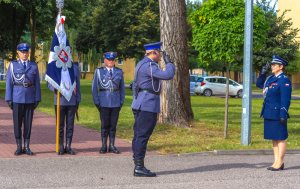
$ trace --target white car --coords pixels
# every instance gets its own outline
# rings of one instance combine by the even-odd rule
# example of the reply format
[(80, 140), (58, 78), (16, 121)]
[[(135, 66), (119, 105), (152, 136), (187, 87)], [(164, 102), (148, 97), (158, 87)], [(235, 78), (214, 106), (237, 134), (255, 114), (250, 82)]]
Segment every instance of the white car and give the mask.
[[(200, 95), (208, 96), (217, 95), (225, 95), (226, 93), (226, 77), (216, 76), (205, 76), (207, 77), (203, 77), (203, 80), (200, 85), (195, 88), (195, 94)], [(240, 84), (230, 79), (229, 80), (229, 96), (242, 98), (243, 89), (243, 86)]]

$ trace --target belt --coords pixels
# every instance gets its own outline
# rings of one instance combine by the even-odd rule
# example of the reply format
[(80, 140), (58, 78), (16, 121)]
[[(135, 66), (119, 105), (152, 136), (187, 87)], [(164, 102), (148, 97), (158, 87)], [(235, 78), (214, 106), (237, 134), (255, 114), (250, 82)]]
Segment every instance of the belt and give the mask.
[(33, 84), (31, 83), (14, 83), (15, 86), (22, 86), (26, 88), (29, 87), (33, 86)]
[(156, 95), (160, 95), (160, 92), (156, 92), (151, 90), (145, 89), (139, 89), (139, 92), (146, 92)]
[(99, 89), (99, 91), (106, 91), (115, 92), (120, 90), (118, 89)]

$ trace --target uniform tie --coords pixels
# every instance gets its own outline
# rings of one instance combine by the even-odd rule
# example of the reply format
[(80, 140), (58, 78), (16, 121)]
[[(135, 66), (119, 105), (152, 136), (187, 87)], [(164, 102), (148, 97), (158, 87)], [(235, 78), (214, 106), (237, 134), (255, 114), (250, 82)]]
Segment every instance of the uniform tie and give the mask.
[(112, 69), (109, 70), (110, 77), (112, 77), (112, 73), (113, 75), (112, 70)]
[(25, 71), (26, 68), (26, 62), (23, 62), (23, 67)]

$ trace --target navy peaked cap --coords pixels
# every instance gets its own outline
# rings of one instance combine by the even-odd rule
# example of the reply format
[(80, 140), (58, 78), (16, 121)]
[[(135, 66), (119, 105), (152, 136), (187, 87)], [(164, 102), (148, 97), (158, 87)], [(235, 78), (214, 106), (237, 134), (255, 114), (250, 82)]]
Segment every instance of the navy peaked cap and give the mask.
[(145, 44), (144, 46), (145, 50), (160, 50), (161, 48), (162, 42), (154, 42), (156, 43)]
[(105, 54), (103, 55), (105, 59), (115, 59), (117, 57), (117, 53), (115, 52), (105, 52), (107, 53), (103, 53)]
[(21, 43), (17, 45), (17, 50), (22, 51), (29, 51), (30, 47), (30, 45), (26, 43)]
[(287, 66), (288, 65), (288, 61), (284, 59), (277, 55), (273, 55), (272, 57), (272, 61), (271, 64), (280, 64), (284, 66)]

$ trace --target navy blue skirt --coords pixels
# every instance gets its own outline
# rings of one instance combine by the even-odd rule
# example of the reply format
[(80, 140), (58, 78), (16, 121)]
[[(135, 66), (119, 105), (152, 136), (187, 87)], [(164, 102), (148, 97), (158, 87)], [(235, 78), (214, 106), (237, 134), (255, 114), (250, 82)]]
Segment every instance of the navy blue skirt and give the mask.
[(289, 137), (288, 136), (287, 126), (281, 124), (279, 120), (274, 120), (264, 119), (264, 139), (275, 140), (285, 140)]

